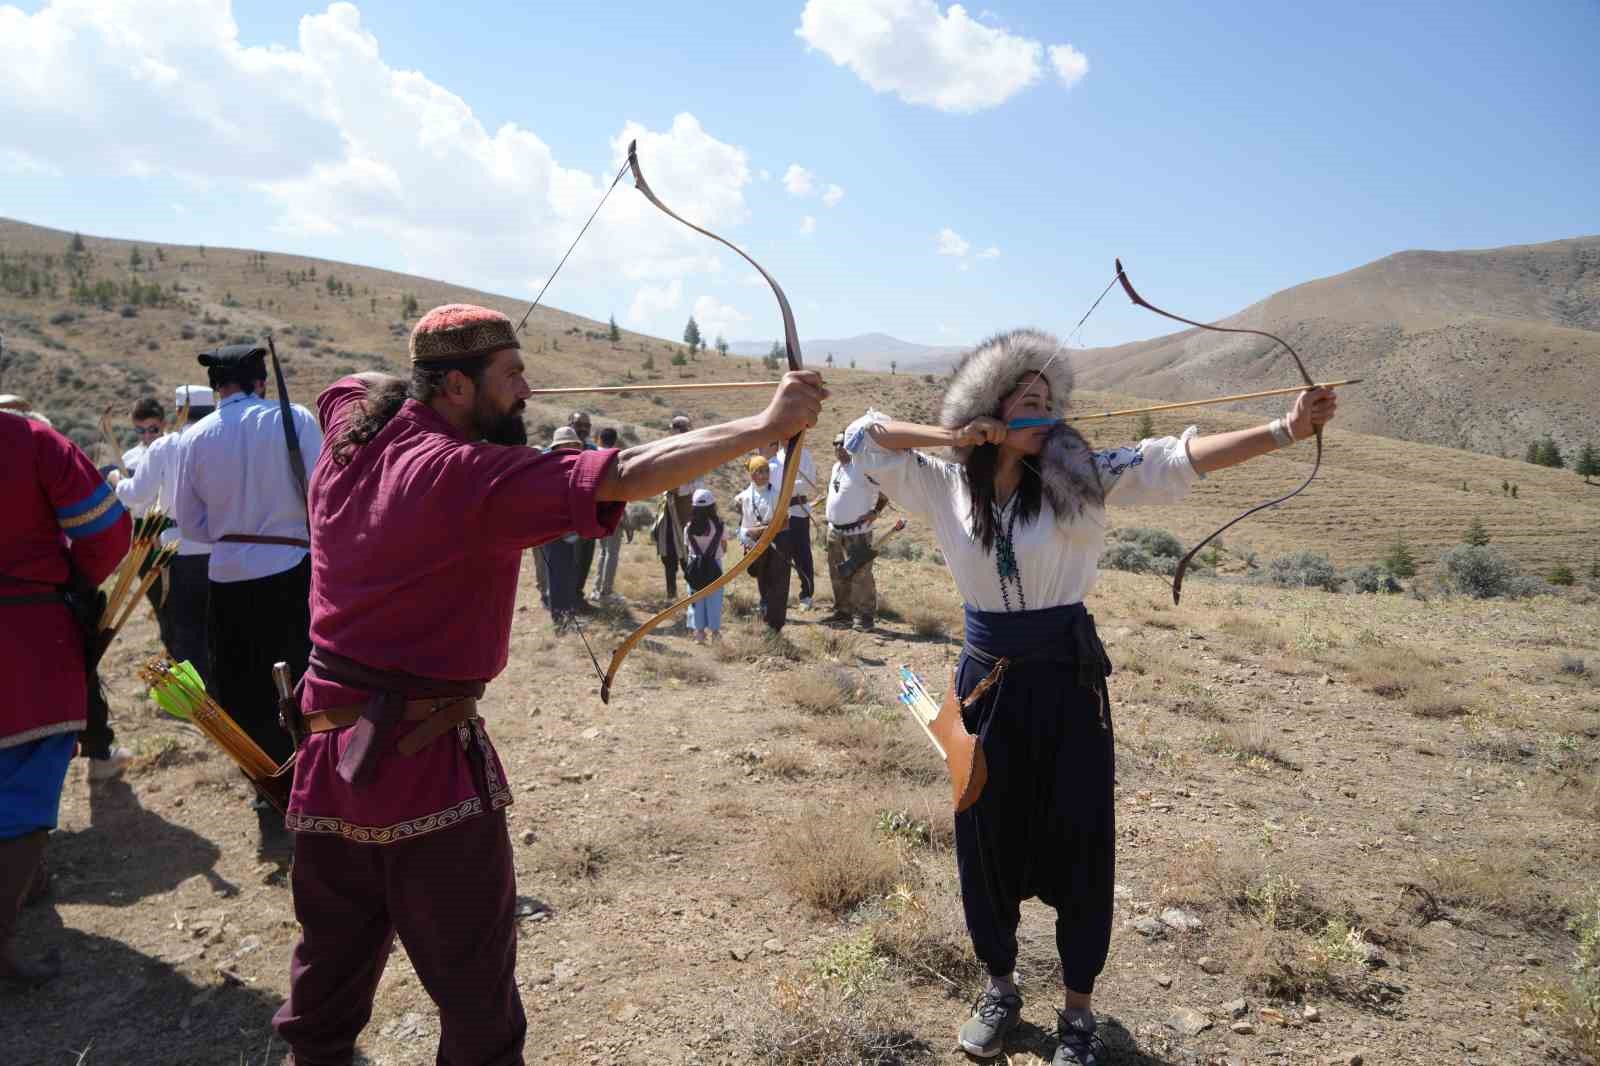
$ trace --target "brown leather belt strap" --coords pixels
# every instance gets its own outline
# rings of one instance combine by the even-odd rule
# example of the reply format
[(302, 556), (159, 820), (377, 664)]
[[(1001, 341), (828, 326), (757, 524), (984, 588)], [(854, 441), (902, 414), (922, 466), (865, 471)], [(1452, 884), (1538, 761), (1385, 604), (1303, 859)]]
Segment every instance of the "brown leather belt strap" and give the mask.
[[(415, 755), (443, 734), (461, 723), (478, 717), (476, 698), (422, 699), (407, 701), (404, 720), (423, 723), (399, 739), (395, 746), (400, 753), (407, 756)], [(305, 724), (308, 732), (323, 732), (352, 725), (360, 719), (364, 709), (360, 707), (342, 707), (306, 715)]]
[(308, 539), (266, 535), (226, 534), (217, 539), (221, 542), (288, 546), (309, 549), (310, 543)]

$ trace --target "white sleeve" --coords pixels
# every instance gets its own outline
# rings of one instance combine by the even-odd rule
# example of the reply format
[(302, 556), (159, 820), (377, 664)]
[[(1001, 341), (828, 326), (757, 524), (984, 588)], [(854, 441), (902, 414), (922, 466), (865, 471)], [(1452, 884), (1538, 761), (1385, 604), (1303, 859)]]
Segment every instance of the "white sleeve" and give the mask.
[(197, 466), (195, 459), (196, 448), (201, 444), (201, 437), (197, 435), (183, 441), (175, 458), (179, 480), (174, 502), (173, 518), (178, 526), (182, 539), (192, 542), (215, 542), (220, 533), (214, 533), (209, 529), (206, 504), (196, 490)]
[(740, 526), (737, 533), (738, 539), (744, 547), (748, 548), (754, 545), (758, 538), (749, 532), (752, 526), (753, 519), (752, 510), (752, 490), (748, 488), (735, 496), (735, 503), (740, 507)]
[(1107, 505), (1128, 506), (1173, 504), (1181, 500), (1192, 485), (1204, 477), (1193, 466), (1188, 453), (1188, 441), (1199, 433), (1196, 426), (1190, 426), (1178, 437), (1146, 438), (1135, 445), (1095, 452), (1094, 457), (1102, 483), (1106, 488)]
[(145, 509), (157, 502), (167, 464), (173, 460), (172, 446), (160, 443), (167, 438), (161, 438), (147, 449), (129, 476), (121, 478), (115, 487), (117, 500), (128, 508)]
[(886, 448), (877, 443), (868, 431), (868, 427), (890, 421), (881, 412), (870, 410), (845, 430), (845, 448), (854, 457), (853, 462), (899, 507), (924, 518), (952, 510), (954, 498), (964, 479), (964, 471), (956, 464), (935, 458), (915, 449), (898, 450)]

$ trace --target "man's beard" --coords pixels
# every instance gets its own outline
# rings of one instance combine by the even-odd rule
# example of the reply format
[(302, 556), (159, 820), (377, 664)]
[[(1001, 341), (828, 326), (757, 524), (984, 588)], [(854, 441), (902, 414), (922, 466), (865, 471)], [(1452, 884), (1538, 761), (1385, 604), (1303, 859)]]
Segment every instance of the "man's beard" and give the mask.
[(473, 413), (474, 428), (484, 441), (495, 444), (513, 446), (527, 446), (527, 429), (522, 417), (526, 401), (517, 400), (507, 412), (498, 412), (480, 405), (475, 406)]

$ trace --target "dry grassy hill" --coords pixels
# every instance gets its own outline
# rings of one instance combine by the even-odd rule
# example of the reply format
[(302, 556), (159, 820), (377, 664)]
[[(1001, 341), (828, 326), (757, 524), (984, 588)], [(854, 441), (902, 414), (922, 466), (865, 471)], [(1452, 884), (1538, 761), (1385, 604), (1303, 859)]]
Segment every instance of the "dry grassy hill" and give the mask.
[[(1566, 451), (1600, 439), (1600, 236), (1541, 244), (1462, 252), (1405, 251), (1340, 275), (1305, 283), (1275, 294), (1218, 323), (1275, 332), (1295, 346), (1313, 374), (1324, 380), (1361, 376), (1365, 383), (1348, 391), (1344, 411), (1347, 429), (1491, 454), (1520, 457), (1529, 442), (1550, 434)], [(1176, 400), (1295, 383), (1291, 362), (1266, 339), (1188, 330), (1147, 341), (1084, 352), (1077, 361), (1082, 385)], [(1181, 302), (1156, 296), (1156, 302), (1183, 314)], [(1263, 400), (1249, 410), (1272, 411), (1275, 403)]]
[[(107, 403), (122, 412), (147, 391), (168, 397), (175, 383), (203, 380), (193, 354), (215, 343), (276, 332), (293, 396), (303, 404), (342, 373), (373, 368), (402, 371), (410, 320), (403, 313), (408, 295), (422, 308), (453, 300), (475, 301), (520, 316), (525, 303), (428, 279), (324, 260), (229, 249), (146, 244), (85, 237), (85, 276), (123, 288), (111, 301), (74, 301), (63, 262), (72, 234), (0, 220), (0, 247), (7, 268), (42, 278), (38, 295), (0, 290), (0, 327), (13, 360), (0, 379), (0, 390), (24, 394), (87, 445), (98, 448), (94, 423)], [(1600, 486), (1587, 488), (1572, 472), (1352, 431), (1361, 424), (1361, 390), (1347, 390), (1318, 482), (1294, 502), (1244, 523), (1227, 541), (1233, 567), (1253, 550), (1261, 560), (1299, 548), (1323, 551), (1342, 567), (1374, 560), (1403, 532), (1426, 566), (1457, 541), (1472, 518), (1480, 517), (1496, 543), (1522, 565), (1540, 574), (1558, 563), (1584, 567), (1600, 545)], [(680, 367), (670, 364), (683, 346), (629, 332), (612, 345), (603, 323), (543, 307), (529, 321), (527, 348), (534, 386), (660, 381), (758, 380), (775, 376), (757, 360), (706, 353)], [(1313, 451), (1305, 446), (1208, 479), (1181, 508), (1117, 513), (1118, 523), (1162, 526), (1192, 541), (1251, 505), (1284, 493), (1306, 475)], [(729, 392), (678, 397), (606, 396), (530, 404), (529, 429), (542, 439), (577, 404), (593, 413), (596, 426), (619, 425), (626, 441), (664, 433), (673, 412), (686, 411), (700, 424), (757, 410), (762, 393)], [(835, 397), (811, 441), (825, 468), (830, 437), (870, 405), (904, 418), (930, 418), (941, 386), (932, 376), (830, 369), (826, 375)], [(1250, 425), (1258, 416), (1201, 409), (1155, 419), (1157, 433), (1176, 432), (1193, 421), (1207, 431)], [(1139, 401), (1126, 393), (1083, 391), (1074, 400), (1080, 411), (1129, 406)], [(1129, 438), (1132, 424), (1092, 423), (1090, 437), (1109, 446)], [(167, 294), (157, 306), (125, 300), (129, 281)], [(732, 465), (714, 480), (725, 500), (744, 478)], [(135, 247), (142, 261), (137, 271), (128, 266)], [(1502, 491), (1502, 483), (1516, 483), (1516, 499)]]

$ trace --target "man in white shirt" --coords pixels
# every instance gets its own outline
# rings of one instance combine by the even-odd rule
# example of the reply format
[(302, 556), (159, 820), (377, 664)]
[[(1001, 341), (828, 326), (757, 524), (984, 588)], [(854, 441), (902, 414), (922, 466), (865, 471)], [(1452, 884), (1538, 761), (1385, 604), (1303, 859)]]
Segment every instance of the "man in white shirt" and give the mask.
[[(835, 607), (825, 622), (848, 624), (856, 618), (863, 629), (870, 630), (875, 625), (876, 593), (871, 560), (872, 525), (889, 501), (871, 477), (853, 468), (851, 455), (844, 447), (844, 435), (839, 433), (834, 440), (836, 463), (831, 472), (826, 506), (828, 563)], [(841, 573), (842, 565), (851, 558), (863, 558), (847, 577)]]
[[(244, 343), (200, 354), (216, 398), (216, 410), (182, 434), (175, 515), (183, 539), (213, 543), (209, 564), (210, 689), (218, 701), (274, 762), (284, 763), (294, 751), (290, 736), (278, 723), (278, 702), (271, 674), (274, 662), (288, 662), (295, 683), (306, 668), (310, 650), (310, 562), (305, 490), (299, 475), (313, 468), (322, 446), (321, 428), (307, 409), (263, 399), (266, 382), (265, 349)], [(258, 800), (257, 811), (263, 852), (275, 854), (289, 847), (289, 836), (277, 811)], [(287, 410), (303, 465), (292, 464), (285, 427)]]
[[(799, 606), (804, 610), (812, 609), (815, 585), (814, 562), (810, 532), (811, 504), (816, 500), (819, 484), (817, 467), (809, 449), (801, 447), (799, 465), (788, 513), (788, 537), (785, 547), (791, 554), (793, 566), (800, 580)], [(769, 451), (762, 452), (769, 458), (773, 485), (781, 485), (784, 475), (784, 465), (787, 459), (787, 445), (782, 442), (774, 442)]]
[[(178, 543), (178, 554), (170, 561), (162, 580), (151, 587), (163, 644), (174, 660), (190, 662), (203, 677), (210, 671), (209, 644), (207, 639), (208, 571), (211, 544), (181, 538), (174, 524), (161, 533), (162, 546)], [(182, 436), (179, 431), (156, 437), (144, 446), (137, 463), (124, 462), (131, 473), (115, 482), (117, 499), (137, 518), (157, 506), (171, 518), (176, 504)], [(178, 385), (175, 400), (179, 411), (187, 409), (190, 427), (214, 410), (212, 390), (208, 386)], [(139, 425), (139, 408), (135, 408), (135, 425)]]
[[(140, 399), (134, 406), (131, 413), (132, 424), (139, 441), (132, 447), (123, 452), (121, 459), (121, 470), (131, 474), (136, 471), (151, 444), (162, 436), (165, 431), (165, 412), (155, 396), (147, 396)], [(141, 518), (148, 509), (147, 505), (137, 510), (128, 507), (133, 518)]]

